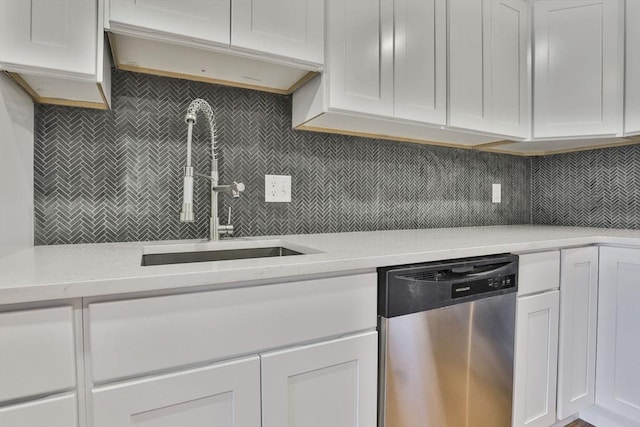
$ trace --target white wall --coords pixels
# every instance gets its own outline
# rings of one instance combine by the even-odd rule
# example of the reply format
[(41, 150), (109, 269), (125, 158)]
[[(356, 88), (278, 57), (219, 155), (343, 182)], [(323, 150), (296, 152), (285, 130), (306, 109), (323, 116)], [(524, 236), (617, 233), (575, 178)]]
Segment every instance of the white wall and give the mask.
[(0, 257), (33, 245), (33, 144), (34, 110), (32, 100), (6, 75), (0, 72)]

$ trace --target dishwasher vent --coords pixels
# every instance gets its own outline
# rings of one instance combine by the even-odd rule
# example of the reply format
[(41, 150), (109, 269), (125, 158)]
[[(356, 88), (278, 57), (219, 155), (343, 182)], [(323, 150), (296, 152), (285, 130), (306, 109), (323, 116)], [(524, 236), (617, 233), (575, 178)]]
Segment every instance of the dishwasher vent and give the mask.
[(442, 276), (442, 272), (437, 270), (430, 271), (422, 271), (410, 273), (406, 273), (398, 276), (398, 278), (407, 280), (422, 281), (438, 281)]

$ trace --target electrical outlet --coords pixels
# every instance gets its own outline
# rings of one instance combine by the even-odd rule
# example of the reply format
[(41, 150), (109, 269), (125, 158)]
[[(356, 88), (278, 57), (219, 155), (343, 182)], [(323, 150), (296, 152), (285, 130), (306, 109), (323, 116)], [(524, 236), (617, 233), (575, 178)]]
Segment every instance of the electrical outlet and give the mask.
[(271, 175), (265, 175), (265, 202), (291, 202), (291, 176)]
[(492, 203), (501, 203), (501, 184), (493, 184), (492, 187)]

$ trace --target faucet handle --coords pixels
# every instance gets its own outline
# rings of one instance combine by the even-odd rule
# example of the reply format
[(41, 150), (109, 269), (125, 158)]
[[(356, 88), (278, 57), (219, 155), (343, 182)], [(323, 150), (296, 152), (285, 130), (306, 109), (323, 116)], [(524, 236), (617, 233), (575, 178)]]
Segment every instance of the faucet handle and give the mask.
[(234, 182), (231, 187), (231, 192), (233, 197), (236, 198), (240, 197), (240, 193), (244, 191), (245, 190), (245, 186), (243, 183), (239, 183), (234, 181)]

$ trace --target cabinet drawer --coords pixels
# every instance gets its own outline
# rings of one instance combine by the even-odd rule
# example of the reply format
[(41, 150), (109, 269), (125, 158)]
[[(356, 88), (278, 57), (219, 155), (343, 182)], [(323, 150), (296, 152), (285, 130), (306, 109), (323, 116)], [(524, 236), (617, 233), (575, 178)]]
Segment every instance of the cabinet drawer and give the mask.
[(36, 427), (40, 426), (53, 427), (75, 427), (78, 425), (77, 404), (75, 393), (67, 395), (44, 399), (1, 408), (0, 409), (0, 426), (5, 427)]
[(271, 285), (230, 289), (207, 292), (89, 304), (89, 329), (92, 378), (95, 383), (104, 382), (206, 361), (219, 360), (302, 342), (374, 328), (376, 324), (376, 274), (366, 274), (339, 278), (322, 279)]
[(560, 251), (556, 250), (552, 251), (526, 254), (519, 255), (519, 268), (518, 295), (521, 296), (533, 293), (541, 292), (547, 290), (559, 288), (560, 270)]
[(18, 311), (0, 313), (0, 401), (4, 401), (68, 389), (75, 386), (75, 357), (73, 315), (72, 306), (54, 308)]

